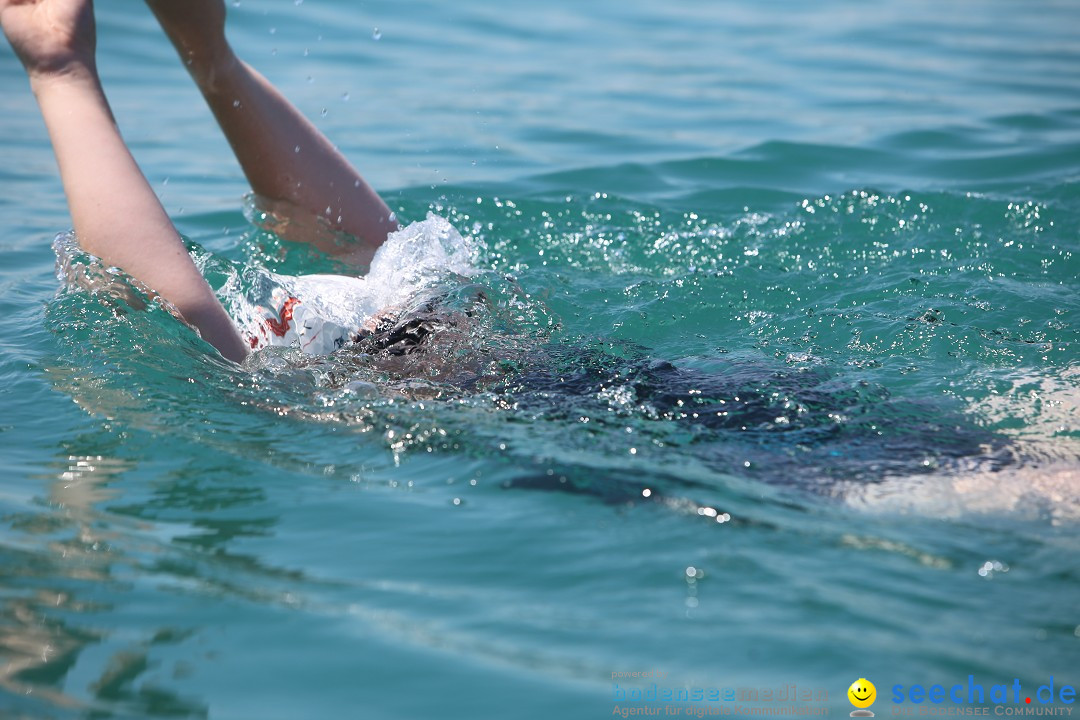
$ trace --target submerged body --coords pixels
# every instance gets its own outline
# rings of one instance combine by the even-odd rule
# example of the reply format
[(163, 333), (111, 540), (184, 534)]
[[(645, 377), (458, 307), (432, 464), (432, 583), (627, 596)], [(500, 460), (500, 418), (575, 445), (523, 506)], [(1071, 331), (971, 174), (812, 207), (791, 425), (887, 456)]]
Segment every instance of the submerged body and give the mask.
[[(668, 360), (637, 344), (600, 338), (552, 338), (552, 331), (561, 324), (537, 298), (525, 299), (511, 278), (481, 269), (479, 248), (440, 217), (431, 215), (391, 235), (364, 276), (282, 275), (251, 265), (236, 269), (221, 298), (256, 350), (251, 366), (258, 367), (262, 353), (300, 350), (291, 361), (299, 367), (326, 368), (317, 390), (362, 397), (363, 408), (380, 399), (463, 401), (489, 407), (506, 417), (540, 420), (553, 428), (589, 423), (591, 430), (616, 437), (628, 427), (671, 451), (680, 446), (717, 473), (752, 475), (773, 484), (795, 485), (829, 494), (842, 482), (875, 483), (886, 479), (977, 469), (993, 472), (1018, 462), (1009, 438), (986, 429), (948, 400), (896, 396), (883, 386), (852, 379), (822, 363), (780, 363), (760, 355), (720, 356), (714, 359)], [(525, 308), (544, 322), (523, 323), (514, 318)], [(575, 429), (562, 440), (568, 447), (580, 442)]]

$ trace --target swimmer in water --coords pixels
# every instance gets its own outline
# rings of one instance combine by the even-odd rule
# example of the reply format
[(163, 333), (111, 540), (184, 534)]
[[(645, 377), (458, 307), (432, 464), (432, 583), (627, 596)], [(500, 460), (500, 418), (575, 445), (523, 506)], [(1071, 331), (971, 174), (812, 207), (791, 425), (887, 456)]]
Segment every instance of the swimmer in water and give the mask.
[[(694, 442), (707, 464), (720, 470), (749, 467), (748, 453), (760, 449), (764, 466), (776, 465), (778, 477), (878, 478), (924, 472), (938, 461), (950, 467), (973, 457), (996, 468), (1011, 462), (1001, 438), (949, 413), (861, 389), (844, 391), (831, 375), (730, 364), (716, 374), (685, 370), (634, 351), (592, 355), (578, 347), (555, 347), (523, 353), (518, 371), (488, 381), (494, 401), (551, 416), (581, 416), (585, 402), (599, 403), (592, 414), (600, 418), (611, 410), (601, 400), (613, 387), (631, 393), (648, 417), (695, 428)], [(277, 290), (261, 339), (234, 322), (197, 268), (179, 234), (135, 162), (115, 123), (95, 66), (95, 30), (92, 0), (0, 0), (0, 25), (25, 68), (52, 141), (79, 246), (155, 291), (226, 358), (239, 363), (260, 345), (293, 342), (306, 349), (301, 318), (318, 305)], [(217, 118), (254, 191), (278, 222), (274, 229), (289, 240), (309, 243), (363, 272), (398, 225), (392, 212), (357, 171), (310, 122), (263, 77), (237, 57), (225, 38), (224, 0), (146, 0)], [(348, 343), (364, 358), (415, 358), (416, 364), (403, 363), (403, 375), (422, 374), (425, 353), (409, 354), (421, 344), (439, 345), (432, 333), (453, 340), (455, 322), (466, 326), (467, 308), (457, 320), (427, 300), (407, 309), (365, 308), (362, 323), (319, 326), (319, 354)], [(885, 425), (906, 431), (887, 443), (879, 438)], [(432, 351), (433, 377), (447, 375)], [(821, 471), (794, 473), (808, 464)], [(762, 451), (774, 445), (787, 449), (780, 453)], [(792, 422), (777, 425), (780, 414)], [(476, 379), (461, 382), (466, 390)]]
[[(119, 133), (97, 71), (95, 57), (96, 35), (92, 0), (0, 0), (0, 26), (25, 68), (55, 152), (79, 246), (111, 266), (117, 266), (172, 305), (224, 357), (240, 363), (262, 339), (241, 333), (193, 262), (181, 238)], [(359, 173), (311, 122), (260, 74), (237, 57), (225, 37), (225, 8), (223, 0), (146, 0), (194, 79), (228, 140), (255, 194), (280, 218), (278, 233), (290, 240), (310, 243), (362, 271), (398, 224), (392, 212)], [(365, 328), (338, 328), (330, 348), (350, 340), (361, 340), (380, 328), (377, 320)], [(280, 324), (290, 325), (298, 299), (285, 297), (275, 309)]]

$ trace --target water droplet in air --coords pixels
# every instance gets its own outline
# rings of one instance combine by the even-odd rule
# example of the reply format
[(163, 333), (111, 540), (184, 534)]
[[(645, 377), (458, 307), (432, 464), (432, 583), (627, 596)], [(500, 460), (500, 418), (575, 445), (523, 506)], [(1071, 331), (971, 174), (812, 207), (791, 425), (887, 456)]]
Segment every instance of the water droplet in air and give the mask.
[(271, 27), (269, 30), (269, 34), (273, 35), (276, 34), (276, 27)]
[(313, 76), (309, 75), (308, 77), (307, 75), (306, 81), (310, 84), (314, 82), (314, 80)]
[(372, 36), (373, 40), (377, 41), (381, 39), (382, 34), (379, 28), (376, 26), (373, 30)]
[(294, 4), (297, 6), (301, 5), (303, 2), (303, 0), (294, 0)]
[(328, 112), (327, 108), (322, 108), (321, 111), (321, 117), (326, 117), (328, 113)]
[(294, 153), (299, 153), (301, 148), (300, 149), (300, 145), (296, 145), (294, 148)]
[(239, 108), (241, 104), (239, 100), (235, 99), (231, 105), (235, 108)]
[(345, 92), (341, 95), (341, 99), (344, 103), (345, 102), (349, 101), (350, 97), (350, 93), (349, 92)]

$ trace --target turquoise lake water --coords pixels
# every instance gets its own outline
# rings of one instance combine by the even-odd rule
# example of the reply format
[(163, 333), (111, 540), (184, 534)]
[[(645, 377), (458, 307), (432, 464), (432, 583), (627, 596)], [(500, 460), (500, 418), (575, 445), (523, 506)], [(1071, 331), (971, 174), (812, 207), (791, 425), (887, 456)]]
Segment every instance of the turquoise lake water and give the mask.
[[(1080, 683), (1080, 257), (1080, 6), (1072, 2), (750, 2), (352, 3), (342, 0), (230, 2), (232, 41), (345, 151), (405, 221), (444, 216), (475, 244), (476, 283), (492, 298), (487, 334), (461, 352), (499, 369), (494, 380), (444, 385), (376, 369), (348, 354), (319, 361), (268, 351), (241, 368), (228, 364), (159, 307), (138, 311), (104, 293), (60, 289), (51, 241), (70, 224), (47, 139), (18, 65), (7, 46), (0, 50), (0, 309), (10, 330), (0, 340), (2, 487), (0, 505), (0, 716), (22, 718), (597, 718), (665, 703), (633, 702), (634, 693), (754, 688), (760, 701), (673, 703), (680, 713), (777, 711), (759, 691), (811, 690), (817, 699), (797, 706), (846, 718), (848, 685), (864, 677), (878, 686), (877, 716), (929, 705), (893, 705), (892, 686), (1021, 683), (1025, 691)], [(142, 4), (100, 1), (98, 11), (100, 67), (119, 122), (143, 169), (214, 283), (252, 266), (292, 274), (339, 269), (245, 220), (245, 181), (206, 109)]]

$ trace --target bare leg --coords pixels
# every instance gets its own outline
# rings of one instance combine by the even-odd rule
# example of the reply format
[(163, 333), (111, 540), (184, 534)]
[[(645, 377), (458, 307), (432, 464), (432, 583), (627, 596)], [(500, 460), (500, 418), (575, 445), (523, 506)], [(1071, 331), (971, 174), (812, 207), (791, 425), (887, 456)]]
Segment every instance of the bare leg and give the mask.
[(390, 210), (350, 163), (295, 107), (262, 76), (235, 56), (224, 35), (225, 8), (222, 0), (146, 0), (191, 73), (229, 141), (255, 193), (268, 200), (288, 203), (314, 216), (322, 217), (332, 228), (356, 237), (360, 244), (344, 246), (319, 242), (319, 238), (297, 236), (290, 239), (313, 242), (326, 250), (364, 266), (397, 224)]
[(109, 265), (118, 266), (172, 303), (224, 357), (240, 362), (248, 350), (228, 315), (192, 261), (172, 223), (132, 157), (117, 128), (99, 80), (95, 60), (95, 33), (92, 0), (0, 0), (0, 24), (26, 69), (53, 144), (79, 245)]

